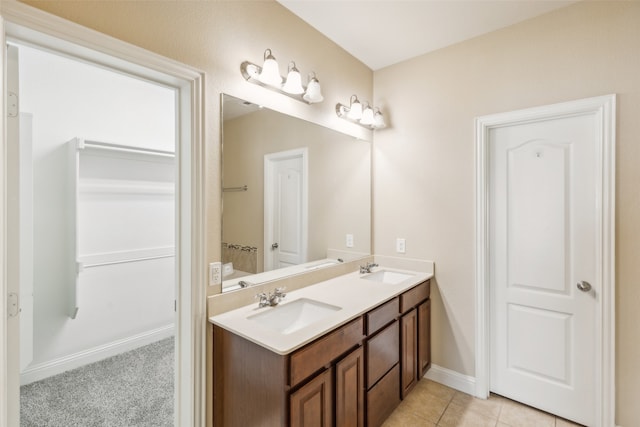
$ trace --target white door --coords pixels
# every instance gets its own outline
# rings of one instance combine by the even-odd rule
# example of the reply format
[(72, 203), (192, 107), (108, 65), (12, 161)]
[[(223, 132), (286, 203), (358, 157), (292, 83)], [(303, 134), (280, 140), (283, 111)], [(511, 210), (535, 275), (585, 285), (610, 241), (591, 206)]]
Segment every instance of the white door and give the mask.
[(491, 129), (489, 133), (489, 227), (490, 231), (489, 270), (491, 296), (491, 364), (490, 390), (496, 393), (586, 425), (594, 425), (596, 418), (595, 406), (596, 301), (600, 287), (596, 269), (597, 219), (597, 179), (598, 123), (594, 114), (567, 116)]
[(270, 154), (265, 156), (265, 219), (265, 271), (300, 264), (306, 261), (306, 190), (307, 186), (306, 149)]

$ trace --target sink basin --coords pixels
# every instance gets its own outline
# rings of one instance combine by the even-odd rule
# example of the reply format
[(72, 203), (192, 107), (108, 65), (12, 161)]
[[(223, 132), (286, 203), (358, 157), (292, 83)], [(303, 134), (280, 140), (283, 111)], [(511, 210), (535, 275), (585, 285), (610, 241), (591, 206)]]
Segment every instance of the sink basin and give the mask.
[(342, 309), (336, 306), (305, 298), (296, 300), (279, 305), (257, 314), (248, 317), (248, 319), (259, 323), (263, 326), (286, 335), (294, 332), (318, 321), (337, 311)]
[(387, 270), (381, 270), (361, 277), (362, 279), (385, 283), (388, 284), (396, 284), (400, 283), (409, 278), (415, 276), (412, 274), (399, 272)]

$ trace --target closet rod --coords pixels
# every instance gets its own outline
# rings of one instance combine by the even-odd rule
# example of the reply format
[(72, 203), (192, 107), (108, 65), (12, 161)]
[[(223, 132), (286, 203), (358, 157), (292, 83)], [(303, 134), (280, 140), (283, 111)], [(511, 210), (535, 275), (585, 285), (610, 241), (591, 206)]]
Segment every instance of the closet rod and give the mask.
[(246, 185), (242, 186), (236, 187), (223, 187), (223, 192), (237, 192), (248, 191), (248, 186)]
[(102, 262), (98, 263), (88, 264), (81, 263), (81, 269), (103, 266), (119, 264), (135, 262), (151, 260), (158, 259), (175, 257), (174, 253), (169, 255), (161, 255), (146, 257), (135, 258), (118, 260)]
[(93, 148), (116, 151), (141, 154), (154, 155), (165, 157), (175, 157), (175, 153), (170, 151), (161, 150), (146, 148), (123, 145), (119, 144), (88, 140), (78, 139), (78, 149)]

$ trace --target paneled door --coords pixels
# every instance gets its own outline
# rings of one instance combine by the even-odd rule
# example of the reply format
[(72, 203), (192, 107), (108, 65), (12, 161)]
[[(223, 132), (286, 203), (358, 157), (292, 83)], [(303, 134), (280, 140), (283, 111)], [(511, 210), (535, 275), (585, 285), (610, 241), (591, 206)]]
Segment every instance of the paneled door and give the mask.
[(307, 242), (307, 149), (297, 149), (265, 155), (265, 192), (264, 196), (265, 208), (264, 222), (265, 230), (265, 236), (264, 259), (265, 271), (296, 265), (306, 262)]
[(601, 287), (597, 271), (598, 215), (597, 209), (598, 185), (598, 123), (593, 113), (556, 117), (493, 128), (489, 132), (489, 265), (491, 317), (490, 390), (496, 393), (586, 425), (593, 425), (595, 421), (596, 349), (596, 303)]

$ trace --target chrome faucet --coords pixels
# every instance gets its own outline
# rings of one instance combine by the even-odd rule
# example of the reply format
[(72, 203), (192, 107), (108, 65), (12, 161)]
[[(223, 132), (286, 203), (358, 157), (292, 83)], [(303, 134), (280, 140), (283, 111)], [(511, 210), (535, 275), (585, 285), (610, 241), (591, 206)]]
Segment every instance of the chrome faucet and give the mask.
[(371, 273), (371, 269), (374, 267), (378, 267), (379, 265), (376, 263), (371, 263), (367, 262), (365, 266), (360, 266), (360, 274)]
[(269, 293), (268, 295), (264, 292), (259, 293), (254, 297), (259, 300), (258, 307), (260, 308), (268, 306), (277, 306), (282, 299), (286, 297), (286, 293), (284, 293), (285, 287), (277, 287), (273, 293)]

